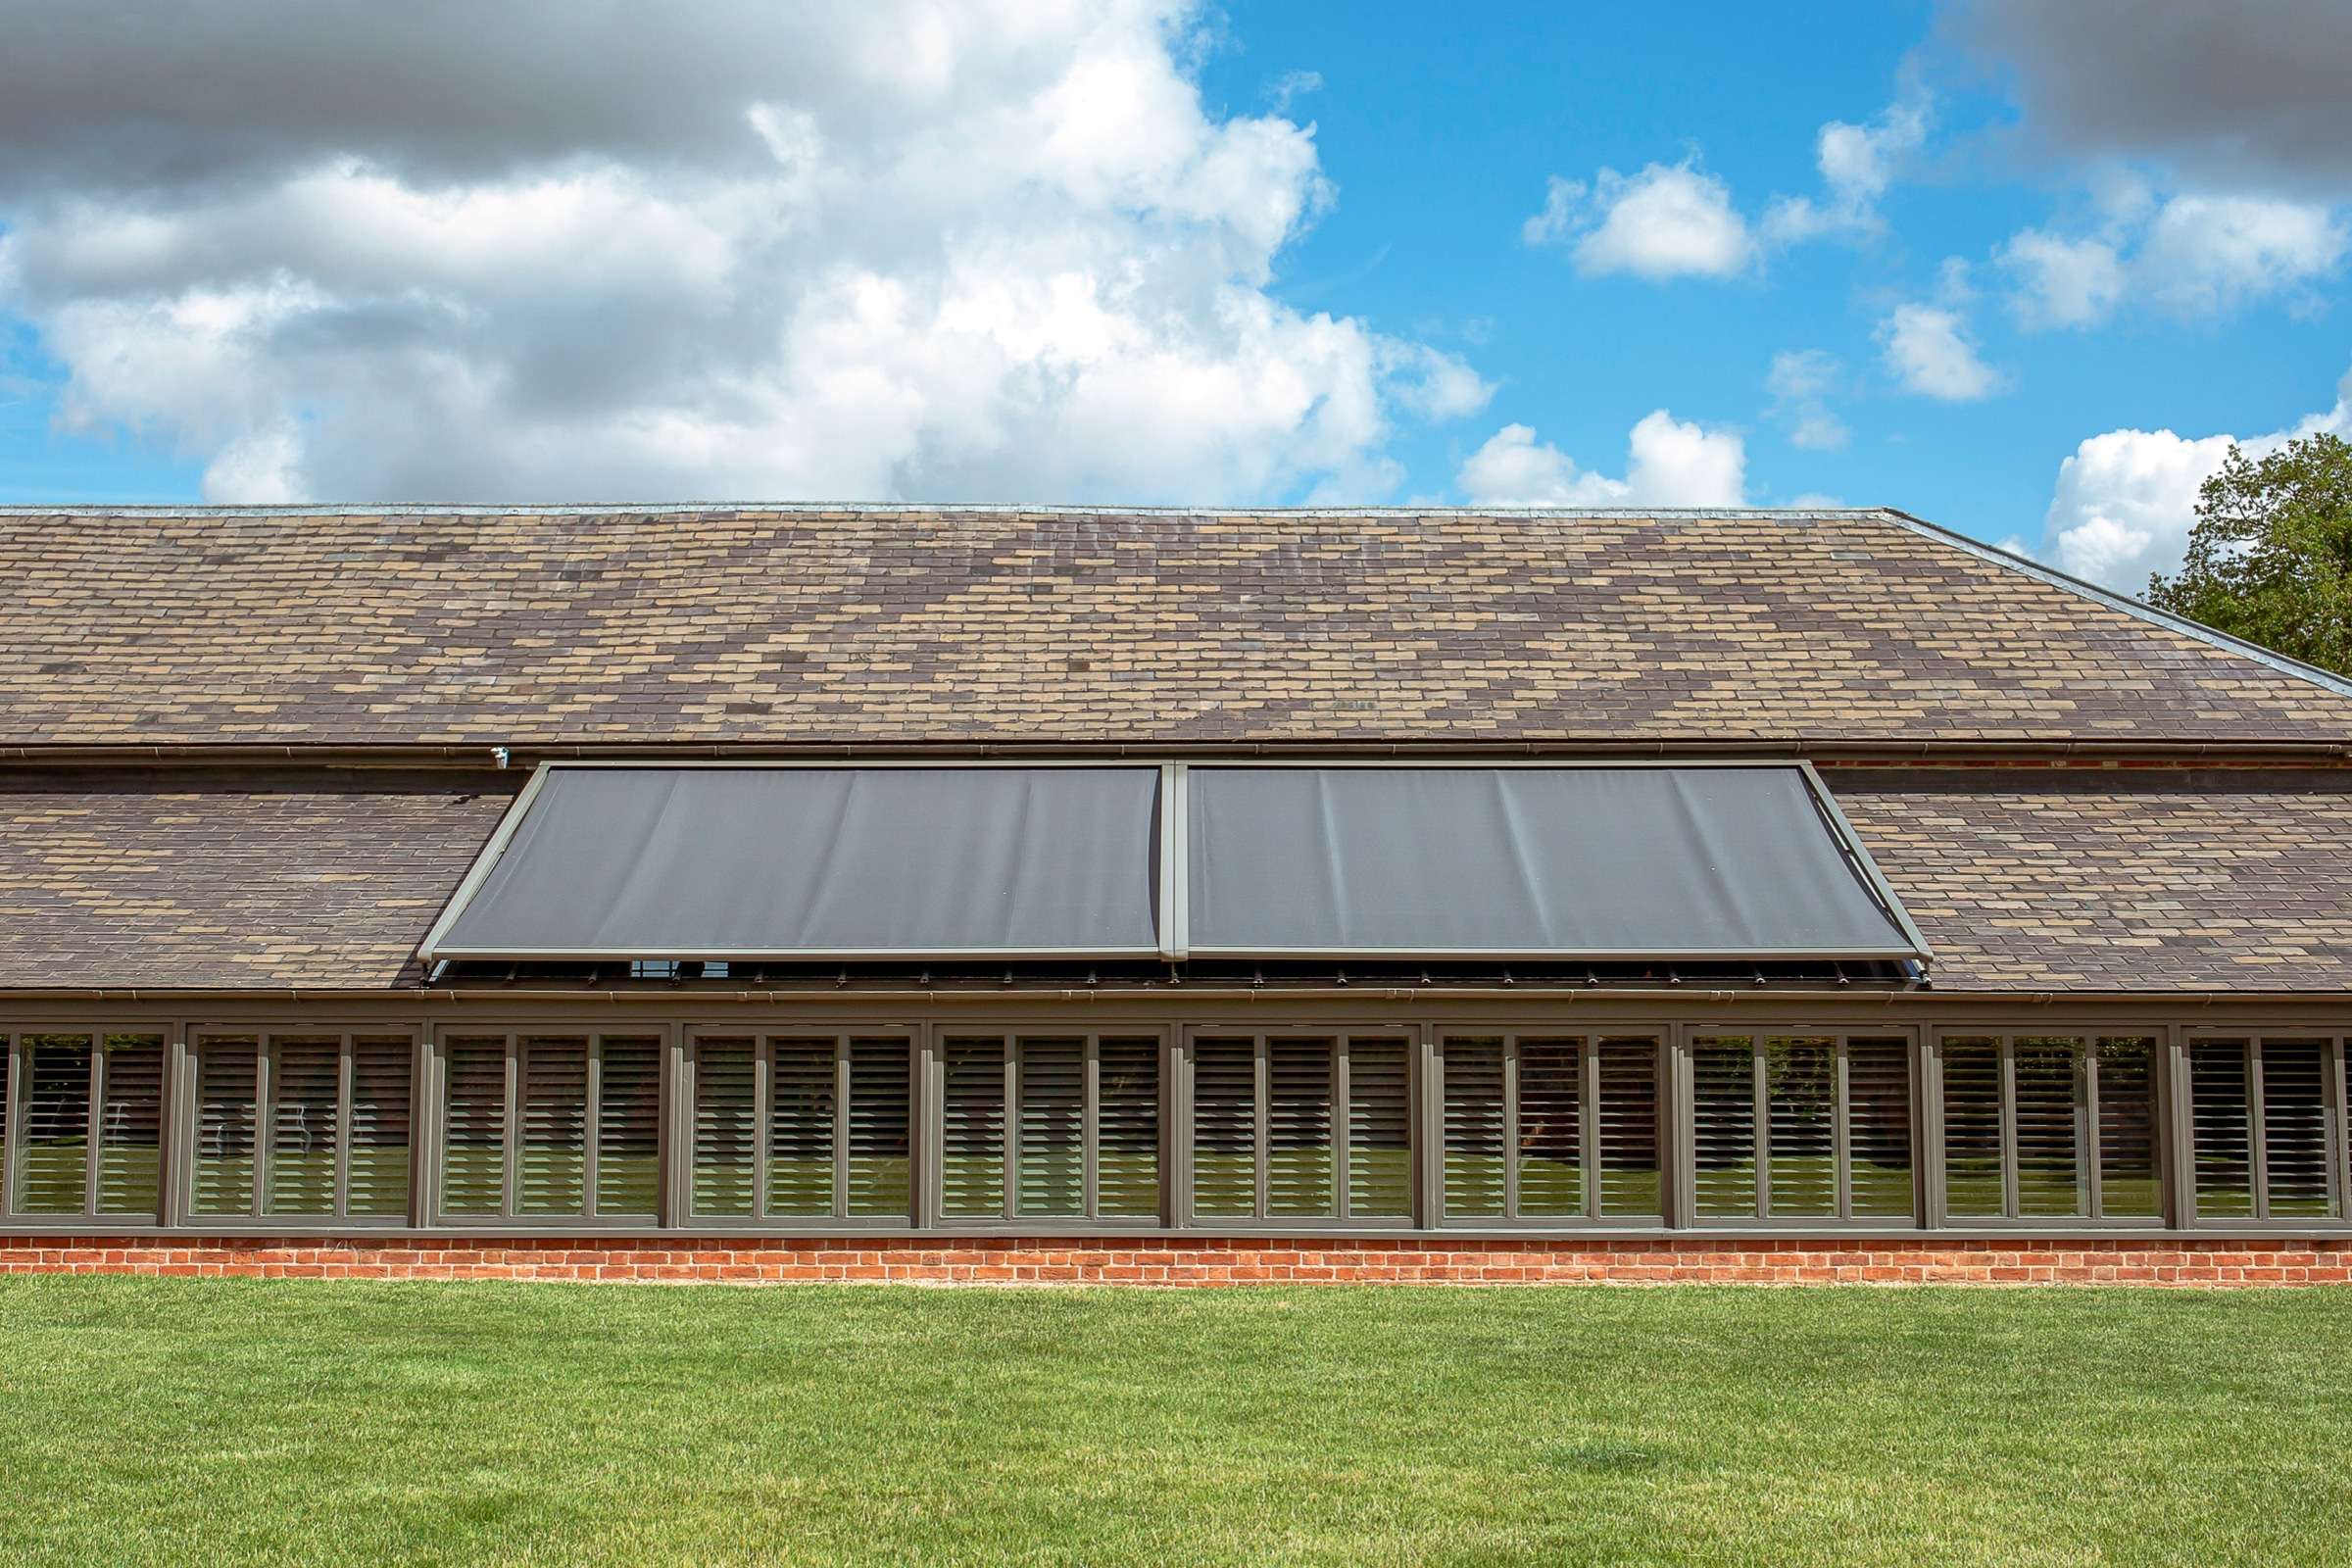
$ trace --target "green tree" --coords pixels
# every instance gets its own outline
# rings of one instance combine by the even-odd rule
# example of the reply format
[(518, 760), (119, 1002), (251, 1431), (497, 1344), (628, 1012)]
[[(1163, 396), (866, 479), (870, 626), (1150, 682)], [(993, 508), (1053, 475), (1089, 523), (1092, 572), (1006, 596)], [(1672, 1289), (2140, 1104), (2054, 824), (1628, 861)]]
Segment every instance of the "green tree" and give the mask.
[(2147, 598), (2155, 605), (2322, 667), (2352, 674), (2352, 444), (2324, 433), (2298, 439), (2255, 462), (2233, 445), (2222, 469), (2202, 485), (2182, 567), (2177, 575), (2152, 574)]

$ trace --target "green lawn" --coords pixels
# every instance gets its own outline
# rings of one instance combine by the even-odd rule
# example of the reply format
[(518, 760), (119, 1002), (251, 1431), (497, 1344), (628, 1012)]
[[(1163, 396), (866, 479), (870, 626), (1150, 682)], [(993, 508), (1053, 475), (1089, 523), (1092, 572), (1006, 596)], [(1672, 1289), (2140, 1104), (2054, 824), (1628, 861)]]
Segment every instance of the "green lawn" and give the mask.
[(1200, 1562), (2318, 1563), (2352, 1561), (2352, 1293), (1339, 1289), (1204, 1293), (346, 1285), (50, 1278), (0, 1280), (0, 1450), (9, 1480), (0, 1561)]

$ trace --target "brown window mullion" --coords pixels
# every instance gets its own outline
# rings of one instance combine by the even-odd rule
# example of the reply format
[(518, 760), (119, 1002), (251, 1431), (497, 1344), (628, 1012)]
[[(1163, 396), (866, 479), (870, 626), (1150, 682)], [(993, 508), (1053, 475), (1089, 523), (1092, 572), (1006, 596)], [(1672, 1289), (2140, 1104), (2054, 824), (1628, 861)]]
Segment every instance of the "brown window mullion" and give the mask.
[(2014, 1036), (2004, 1034), (1998, 1037), (1997, 1053), (1998, 1117), (2003, 1216), (2014, 1219), (2020, 1215), (2020, 1183), (2014, 1050)]
[(582, 1217), (597, 1218), (601, 1134), (602, 1082), (605, 1035), (600, 1032), (588, 1036), (583, 1066), (585, 1075), (582, 1133)]
[(1851, 1138), (1851, 1110), (1849, 1069), (1849, 1037), (1840, 1034), (1832, 1041), (1832, 1149), (1834, 1193), (1833, 1213), (1839, 1220), (1852, 1219)]
[(2092, 1217), (2104, 1217), (2103, 1152), (2100, 1111), (2101, 1094), (2098, 1036), (2085, 1037), (2077, 1071), (2082, 1090), (2077, 1112), (2078, 1168), (2084, 1198), (2083, 1212)]
[(338, 1049), (335, 1122), (335, 1165), (333, 1179), (332, 1211), (338, 1218), (349, 1217), (349, 1186), (355, 1085), (356, 1039), (352, 1033), (344, 1033), (339, 1038)]
[(1520, 1178), (1519, 1054), (1516, 1032), (1503, 1036), (1502, 1046), (1503, 1215), (1506, 1220), (1517, 1221), (1520, 1217)]
[(1584, 1167), (1584, 1195), (1586, 1218), (1596, 1221), (1601, 1215), (1601, 1178), (1598, 1116), (1600, 1085), (1599, 1056), (1601, 1034), (1590, 1030), (1578, 1044), (1581, 1084), (1579, 1114), (1580, 1157)]
[(1270, 1041), (1268, 1036), (1261, 1034), (1253, 1036), (1253, 1218), (1262, 1221), (1269, 1217), (1268, 1192), (1270, 1176)]
[(842, 1034), (834, 1039), (835, 1079), (833, 1147), (834, 1178), (833, 1215), (837, 1219), (847, 1219), (849, 1215), (849, 1175), (852, 1120), (851, 1089), (850, 1037)]
[(2263, 1221), (2271, 1218), (2269, 1156), (2262, 1037), (2255, 1036), (2245, 1042), (2246, 1061), (2245, 1076), (2254, 1217)]
[(1771, 1218), (1770, 1152), (1770, 1096), (1768, 1062), (1768, 1037), (1760, 1033), (1750, 1036), (1750, 1074), (1753, 1169), (1752, 1215), (1758, 1219)]
[(250, 1215), (258, 1218), (267, 1214), (267, 1173), (274, 1144), (274, 1099), (277, 1079), (276, 1035), (265, 1032), (256, 1038), (256, 1051), (251, 1146), (253, 1164), (250, 1186)]
[(84, 1215), (96, 1216), (99, 1206), (101, 1160), (100, 1139), (103, 1121), (107, 1031), (103, 1026), (92, 1030), (86, 1088), (84, 1163), (85, 1188), (82, 1211)]
[(1332, 1060), (1330, 1079), (1333, 1086), (1331, 1128), (1334, 1216), (1341, 1219), (1351, 1217), (1350, 1169), (1350, 1151), (1353, 1131), (1350, 1076), (1352, 1053), (1349, 1035), (1337, 1035), (1331, 1045)]
[(519, 1034), (508, 1034), (505, 1040), (505, 1118), (502, 1170), (502, 1216), (513, 1217), (517, 1213), (520, 1154), (523, 1133), (521, 1125), (521, 1084), (527, 1065), (527, 1048)]

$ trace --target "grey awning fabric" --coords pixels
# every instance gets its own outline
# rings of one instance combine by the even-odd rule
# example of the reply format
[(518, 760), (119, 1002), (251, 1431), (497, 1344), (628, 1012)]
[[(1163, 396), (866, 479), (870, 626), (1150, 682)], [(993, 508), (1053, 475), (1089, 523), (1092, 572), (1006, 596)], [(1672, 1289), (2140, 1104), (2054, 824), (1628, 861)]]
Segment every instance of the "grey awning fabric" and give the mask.
[(1160, 771), (1155, 767), (554, 767), (545, 770), (488, 869), (426, 942), (426, 957), (724, 957), (843, 956), (1152, 953), (1157, 951), (1156, 815)]
[(1186, 901), (1190, 951), (1223, 955), (1496, 955), (1580, 957), (1924, 957), (1796, 765), (1751, 766), (1316, 767), (1192, 766), (1188, 782)]

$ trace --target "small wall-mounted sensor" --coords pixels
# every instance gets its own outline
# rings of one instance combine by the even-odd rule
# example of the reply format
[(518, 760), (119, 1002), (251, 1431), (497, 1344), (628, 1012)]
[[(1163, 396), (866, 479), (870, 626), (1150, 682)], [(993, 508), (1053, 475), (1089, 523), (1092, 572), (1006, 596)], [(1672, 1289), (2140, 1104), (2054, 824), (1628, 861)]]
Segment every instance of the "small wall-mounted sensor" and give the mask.
[(496, 767), (502, 771), (510, 766), (511, 753), (509, 748), (502, 746), (490, 749)]

